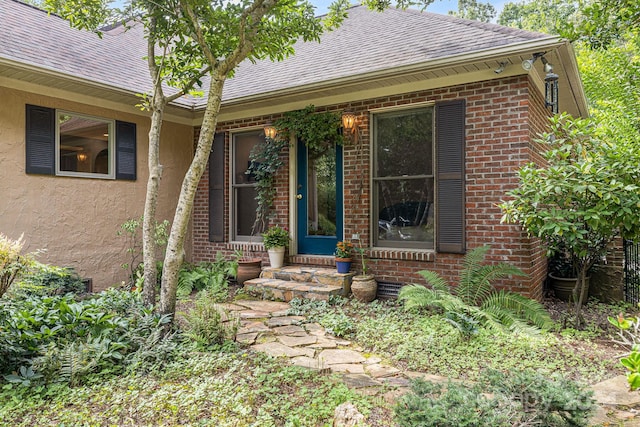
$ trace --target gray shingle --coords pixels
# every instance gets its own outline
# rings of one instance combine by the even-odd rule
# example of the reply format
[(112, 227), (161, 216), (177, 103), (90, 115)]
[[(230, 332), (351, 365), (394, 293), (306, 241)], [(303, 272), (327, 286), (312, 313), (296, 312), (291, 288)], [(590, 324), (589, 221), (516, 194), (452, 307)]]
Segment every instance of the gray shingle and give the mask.
[[(530, 32), (442, 15), (412, 10), (389, 9), (381, 13), (370, 11), (360, 5), (350, 9), (348, 18), (340, 28), (322, 36), (322, 42), (296, 43), (296, 55), (278, 63), (263, 60), (253, 64), (247, 61), (241, 64), (234, 77), (225, 84), (224, 101), (363, 74), (444, 59), (450, 56), (476, 52), (549, 37), (543, 34)], [(70, 28), (66, 21), (15, 0), (0, 0), (0, 57), (55, 71), (133, 92), (150, 90), (149, 76), (145, 61), (146, 45), (140, 25), (124, 32), (119, 28), (106, 32), (102, 39), (91, 33)], [(203, 104), (203, 99), (183, 98), (181, 104), (186, 105)]]

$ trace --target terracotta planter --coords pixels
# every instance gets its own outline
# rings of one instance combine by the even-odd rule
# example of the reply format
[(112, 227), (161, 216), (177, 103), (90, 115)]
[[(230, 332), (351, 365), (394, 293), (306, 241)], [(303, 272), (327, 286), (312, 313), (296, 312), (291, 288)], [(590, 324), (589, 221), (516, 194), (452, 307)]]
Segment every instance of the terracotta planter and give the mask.
[(238, 285), (243, 286), (245, 281), (259, 277), (261, 272), (261, 259), (257, 259), (242, 260), (238, 261), (237, 281)]
[(269, 256), (270, 266), (274, 268), (281, 268), (284, 264), (285, 247), (274, 247), (267, 250)]
[[(563, 301), (573, 301), (573, 290), (575, 287), (578, 280), (577, 278), (565, 278), (559, 277), (549, 274), (549, 282), (551, 287), (554, 291), (555, 296), (559, 299)], [(587, 277), (586, 279), (587, 293), (588, 297), (588, 292), (590, 277)]]
[(377, 291), (377, 283), (373, 275), (362, 275), (353, 277), (351, 286), (351, 290), (354, 296), (358, 301), (363, 302), (369, 302), (373, 301), (376, 297)]
[(351, 267), (352, 259), (350, 258), (335, 258), (336, 268), (337, 268), (337, 272), (341, 274), (345, 274), (349, 273)]

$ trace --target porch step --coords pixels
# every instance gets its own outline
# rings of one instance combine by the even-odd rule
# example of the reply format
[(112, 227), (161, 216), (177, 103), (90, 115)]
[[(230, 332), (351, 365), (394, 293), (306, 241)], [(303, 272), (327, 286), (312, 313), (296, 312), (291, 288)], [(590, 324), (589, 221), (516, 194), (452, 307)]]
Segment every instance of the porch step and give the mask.
[(267, 299), (274, 299), (286, 301), (297, 298), (328, 300), (331, 295), (349, 296), (351, 286), (351, 279), (356, 273), (340, 274), (333, 268), (308, 267), (304, 266), (288, 266), (280, 268), (264, 267), (259, 278), (245, 281), (244, 288), (249, 293)]

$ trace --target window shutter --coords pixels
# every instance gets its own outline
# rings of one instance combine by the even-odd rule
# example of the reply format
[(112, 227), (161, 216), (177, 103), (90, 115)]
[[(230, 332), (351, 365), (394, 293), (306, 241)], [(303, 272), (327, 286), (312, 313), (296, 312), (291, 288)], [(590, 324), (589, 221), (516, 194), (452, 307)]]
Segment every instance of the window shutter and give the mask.
[(26, 151), (26, 166), (25, 171), (29, 174), (38, 174), (55, 175), (55, 110), (50, 108), (42, 107), (31, 105), (26, 105), (26, 135), (25, 139)]
[(136, 124), (126, 122), (116, 121), (115, 141), (116, 157), (116, 179), (127, 180), (136, 180)]
[(436, 248), (438, 252), (455, 253), (465, 253), (465, 154), (465, 100), (436, 103), (436, 136), (437, 168), (436, 191), (437, 195), (436, 210), (436, 221), (437, 225), (436, 240)]
[(215, 134), (211, 153), (209, 159), (209, 241), (214, 242), (220, 242), (224, 241), (224, 162), (225, 135), (223, 132)]

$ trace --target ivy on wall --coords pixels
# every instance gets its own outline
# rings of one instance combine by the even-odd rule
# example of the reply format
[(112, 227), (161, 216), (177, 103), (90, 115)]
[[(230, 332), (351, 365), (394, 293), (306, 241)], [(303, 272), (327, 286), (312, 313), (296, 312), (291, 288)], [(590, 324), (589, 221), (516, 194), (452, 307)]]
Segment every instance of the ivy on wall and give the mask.
[(315, 155), (323, 152), (334, 145), (343, 145), (346, 141), (342, 134), (341, 113), (331, 112), (316, 113), (314, 105), (309, 105), (303, 109), (284, 113), (282, 117), (273, 123), (278, 132), (275, 138), (267, 138), (253, 148), (250, 154), (250, 165), (246, 173), (255, 177), (257, 184), (257, 199), (256, 219), (253, 226), (252, 233), (266, 229), (270, 209), (276, 197), (275, 177), (280, 168), (285, 164), (285, 160), (281, 154), (294, 135), (305, 143), (309, 151)]

